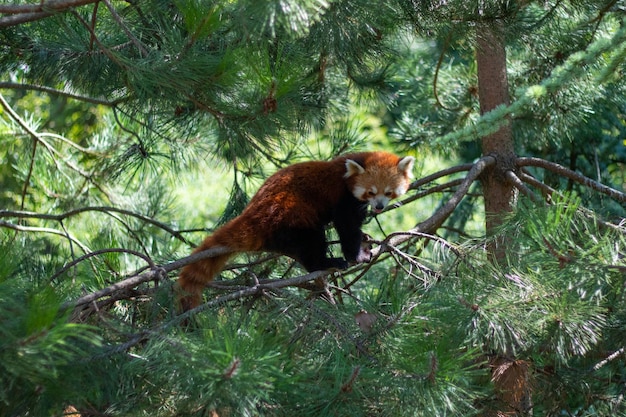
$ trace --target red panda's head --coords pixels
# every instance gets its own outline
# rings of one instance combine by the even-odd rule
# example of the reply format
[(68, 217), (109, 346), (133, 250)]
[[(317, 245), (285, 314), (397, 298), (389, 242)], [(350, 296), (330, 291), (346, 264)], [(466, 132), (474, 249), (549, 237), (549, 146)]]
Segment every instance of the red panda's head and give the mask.
[(367, 201), (375, 213), (381, 212), (391, 200), (405, 193), (409, 187), (415, 158), (408, 156), (402, 158), (385, 152), (362, 153), (363, 159), (358, 161), (349, 158), (345, 160), (346, 169), (345, 178), (349, 179), (349, 185), (354, 196), (361, 201)]

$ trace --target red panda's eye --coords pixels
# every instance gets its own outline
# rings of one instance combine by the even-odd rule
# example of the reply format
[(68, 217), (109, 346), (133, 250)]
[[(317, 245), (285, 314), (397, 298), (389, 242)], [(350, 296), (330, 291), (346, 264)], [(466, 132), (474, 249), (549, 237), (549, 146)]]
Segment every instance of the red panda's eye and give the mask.
[(391, 191), (387, 191), (386, 193), (385, 191), (385, 196), (387, 197), (391, 197), (393, 193)]
[(368, 196), (372, 197), (376, 195), (373, 191), (368, 191), (367, 194)]

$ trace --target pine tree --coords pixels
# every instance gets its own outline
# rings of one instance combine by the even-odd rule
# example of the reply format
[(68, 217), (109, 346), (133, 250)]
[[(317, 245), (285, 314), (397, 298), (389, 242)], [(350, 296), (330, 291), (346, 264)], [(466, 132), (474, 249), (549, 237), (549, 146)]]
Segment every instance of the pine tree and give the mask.
[[(0, 415), (290, 415), (623, 415), (624, 295), (624, 93), (623, 68), (626, 34), (620, 2), (447, 2), (299, 1), (263, 2), (52, 0), (34, 4), (0, 4), (1, 158), (9, 163), (1, 165), (0, 255)], [(185, 217), (173, 191), (187, 171), (213, 170), (204, 182), (213, 182), (220, 162), (235, 172), (226, 210), (211, 217), (211, 227), (238, 212), (267, 173), (296, 160), (382, 146), (415, 153), (425, 162), (438, 153), (471, 161), (418, 179), (402, 205), (376, 217), (367, 227), (376, 232), (375, 261), (340, 273), (305, 273), (285, 257), (251, 255), (239, 258), (208, 291), (205, 305), (179, 316), (172, 305), (172, 281), (191, 245), (204, 235), (205, 209)], [(377, 136), (367, 113), (389, 132), (389, 138)], [(200, 195), (215, 190), (205, 183), (193, 185)], [(313, 280), (327, 285), (323, 292), (309, 292)], [(476, 234), (476, 216), (487, 223)], [(435, 207), (422, 202), (436, 194)], [(370, 130), (354, 128), (360, 121)]]

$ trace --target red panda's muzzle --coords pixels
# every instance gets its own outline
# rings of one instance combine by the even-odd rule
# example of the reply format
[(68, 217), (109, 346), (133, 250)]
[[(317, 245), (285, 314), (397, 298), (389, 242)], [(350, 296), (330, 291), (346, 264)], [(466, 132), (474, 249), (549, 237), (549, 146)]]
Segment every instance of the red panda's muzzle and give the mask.
[(382, 212), (387, 205), (390, 199), (384, 196), (382, 196), (378, 197), (370, 198), (368, 201), (370, 205), (373, 212), (377, 214)]

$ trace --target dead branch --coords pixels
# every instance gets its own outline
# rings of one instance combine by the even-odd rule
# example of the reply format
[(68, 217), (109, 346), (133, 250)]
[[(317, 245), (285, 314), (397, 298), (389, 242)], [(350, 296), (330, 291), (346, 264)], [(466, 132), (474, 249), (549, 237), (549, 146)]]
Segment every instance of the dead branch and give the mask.
[(388, 206), (384, 209), (382, 213), (397, 208), (414, 201), (422, 198), (431, 194), (439, 193), (451, 188), (456, 187), (463, 183), (464, 179), (460, 177), (459, 179), (455, 179), (445, 183), (437, 185), (422, 191), (415, 193), (404, 199), (399, 202), (393, 203)]
[(524, 172), (520, 172), (519, 177), (522, 181), (531, 185), (539, 189), (544, 197), (549, 200), (556, 191), (552, 188), (538, 180), (532, 176)]
[(454, 174), (455, 173), (471, 170), (474, 165), (473, 163), (467, 163), (448, 168), (429, 175), (421, 178), (415, 181), (410, 185), (409, 189), (416, 189), (424, 185), (442, 177)]
[(71, 242), (76, 244), (87, 254), (90, 250), (88, 247), (73, 236), (65, 232), (56, 229), (40, 227), (32, 227), (20, 225), (15, 224), (0, 220), (0, 227), (11, 229), (16, 231), (25, 232), (48, 233), (57, 235), (62, 236), (66, 238)]
[(90, 258), (104, 254), (111, 253), (124, 253), (133, 255), (142, 259), (152, 268), (157, 268), (151, 258), (144, 254), (140, 252), (132, 250), (121, 248), (107, 248), (88, 253), (78, 258), (66, 265), (61, 269), (54, 274), (49, 280), (52, 281), (73, 267), (86, 260)]

